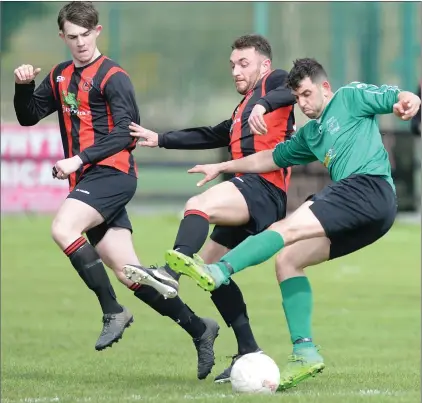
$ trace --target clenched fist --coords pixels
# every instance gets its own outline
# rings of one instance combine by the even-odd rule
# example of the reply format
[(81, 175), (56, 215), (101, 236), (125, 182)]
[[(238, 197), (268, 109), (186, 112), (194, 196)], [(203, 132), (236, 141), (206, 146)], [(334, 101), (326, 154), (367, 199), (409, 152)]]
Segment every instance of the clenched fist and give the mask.
[(403, 120), (407, 121), (413, 118), (417, 113), (421, 105), (421, 101), (419, 97), (415, 94), (411, 92), (405, 91), (401, 91), (398, 96), (398, 102), (394, 104), (393, 108), (393, 112), (395, 115)]
[(40, 73), (41, 69), (39, 68), (35, 68), (31, 65), (22, 65), (20, 66), (14, 70), (15, 79), (15, 83), (20, 84), (28, 84), (35, 79), (36, 76)]

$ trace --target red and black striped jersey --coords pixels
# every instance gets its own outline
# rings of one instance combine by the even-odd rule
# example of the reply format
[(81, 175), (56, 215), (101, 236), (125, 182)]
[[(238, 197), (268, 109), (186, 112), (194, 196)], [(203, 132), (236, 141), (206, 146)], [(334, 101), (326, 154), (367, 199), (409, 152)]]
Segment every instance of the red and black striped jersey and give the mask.
[(69, 176), (70, 191), (75, 186), (83, 172), (92, 165), (106, 165), (137, 177), (137, 167), (132, 152), (136, 145), (136, 140), (130, 136), (129, 124), (133, 122), (140, 123), (140, 117), (133, 86), (127, 73), (117, 63), (102, 55), (85, 67), (76, 67), (72, 61), (63, 62), (55, 66), (35, 90), (35, 82), (28, 84), (16, 84), (14, 102), (17, 119), (22, 126), (31, 126), (37, 124), (40, 120), (57, 111), (65, 158), (77, 155), (83, 160), (83, 168)]
[[(238, 159), (263, 150), (274, 149), (277, 144), (290, 138), (295, 129), (294, 105), (295, 99), (291, 92), (286, 86), (287, 72), (280, 69), (275, 69), (258, 81), (255, 87), (247, 93), (236, 108), (231, 118), (213, 127), (200, 127), (164, 133), (159, 136), (159, 147), (171, 149), (208, 149), (228, 146), (232, 159)], [(257, 103), (267, 108), (264, 117), (267, 127), (267, 134), (260, 136), (251, 133), (248, 122), (251, 111)], [(267, 173), (259, 174), (264, 178), (287, 193), (291, 174), (291, 168), (283, 169)]]

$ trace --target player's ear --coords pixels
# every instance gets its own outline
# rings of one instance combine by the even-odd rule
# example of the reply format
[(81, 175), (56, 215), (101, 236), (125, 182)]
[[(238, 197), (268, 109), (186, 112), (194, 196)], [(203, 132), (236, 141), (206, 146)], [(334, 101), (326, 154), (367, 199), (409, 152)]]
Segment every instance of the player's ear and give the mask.
[(271, 70), (271, 61), (270, 59), (266, 59), (262, 62), (261, 67), (261, 72), (265, 74)]
[(63, 41), (65, 38), (65, 36), (62, 30), (60, 30), (59, 32), (59, 36)]
[(99, 36), (101, 32), (103, 27), (101, 26), (103, 25), (97, 25), (95, 29), (96, 34), (97, 38)]
[(330, 83), (326, 80), (324, 81), (323, 81), (322, 85), (325, 90), (330, 91), (331, 89)]
[(331, 92), (331, 87), (330, 83), (326, 80), (325, 79), (322, 83), (322, 87), (324, 91), (325, 95), (326, 94), (330, 92)]

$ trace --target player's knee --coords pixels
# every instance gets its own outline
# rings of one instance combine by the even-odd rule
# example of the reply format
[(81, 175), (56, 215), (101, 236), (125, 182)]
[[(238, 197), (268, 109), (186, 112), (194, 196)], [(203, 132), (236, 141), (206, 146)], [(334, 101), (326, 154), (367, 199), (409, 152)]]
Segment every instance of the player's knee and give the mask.
[(290, 253), (289, 248), (284, 248), (276, 257), (276, 275), (279, 282), (283, 281), (288, 278), (297, 276), (299, 272), (304, 269), (299, 264), (293, 253)]
[(74, 229), (69, 221), (65, 220), (60, 217), (56, 217), (53, 221), (51, 227), (51, 234), (53, 239), (57, 244), (63, 248), (65, 248), (73, 242), (80, 236), (81, 236), (81, 232)]
[(268, 229), (269, 230), (276, 232), (281, 233), (286, 229), (281, 221), (278, 221), (269, 226)]
[(272, 231), (277, 232), (283, 237), (284, 243), (285, 245), (289, 245), (299, 240), (304, 236), (305, 232), (301, 227), (285, 220), (284, 221), (278, 222), (270, 226), (268, 229)]
[(201, 210), (201, 198), (198, 196), (193, 196), (186, 202), (185, 207), (185, 211), (192, 210)]
[(208, 201), (207, 203), (207, 198), (203, 197), (203, 195), (197, 195), (192, 197), (186, 202), (185, 207), (185, 212), (189, 210), (198, 210), (208, 215), (212, 214), (211, 213), (211, 211)]

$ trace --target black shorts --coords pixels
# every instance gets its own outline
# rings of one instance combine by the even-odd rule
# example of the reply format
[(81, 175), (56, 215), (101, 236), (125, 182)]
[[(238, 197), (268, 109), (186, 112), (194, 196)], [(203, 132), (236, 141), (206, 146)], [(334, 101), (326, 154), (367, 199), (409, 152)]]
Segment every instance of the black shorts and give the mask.
[(330, 259), (334, 259), (349, 254), (375, 242), (388, 232), (394, 222), (397, 212), (397, 199), (392, 187), (386, 180), (378, 176), (357, 174), (326, 186), (322, 191), (307, 199), (315, 202), (309, 207), (321, 224), (331, 242)]
[(85, 172), (75, 187), (67, 197), (82, 201), (97, 210), (104, 217), (104, 222), (96, 227), (89, 229), (86, 233), (89, 242), (94, 246), (99, 243), (109, 228), (117, 227), (120, 228), (126, 228), (132, 231), (132, 227), (125, 207), (134, 195), (137, 187), (137, 178), (120, 171), (111, 167), (103, 166), (94, 166)]
[(275, 222), (285, 218), (286, 212), (287, 197), (285, 192), (257, 174), (246, 174), (239, 177), (235, 177), (230, 180), (239, 190), (242, 194), (247, 204), (250, 216), (250, 220), (247, 224), (239, 226), (224, 226), (216, 225), (210, 237), (213, 241), (230, 249), (232, 249), (245, 240), (248, 236), (258, 234), (266, 229)]

